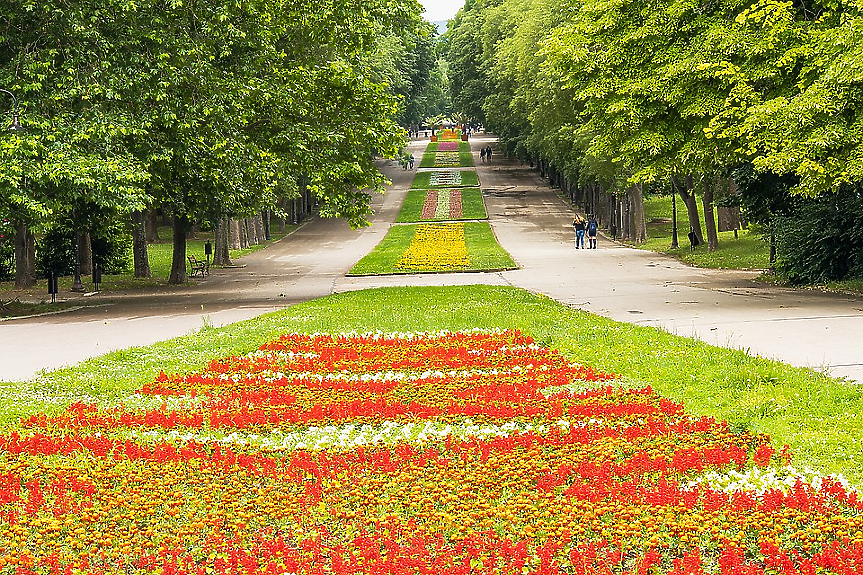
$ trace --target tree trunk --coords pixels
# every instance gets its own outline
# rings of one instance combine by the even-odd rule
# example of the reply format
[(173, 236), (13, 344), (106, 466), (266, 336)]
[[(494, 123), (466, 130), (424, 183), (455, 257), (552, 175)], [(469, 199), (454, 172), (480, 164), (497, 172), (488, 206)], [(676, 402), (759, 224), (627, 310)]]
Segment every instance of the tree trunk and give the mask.
[(279, 200), (278, 221), (278, 228), (280, 233), (283, 234), (286, 232), (286, 216), (287, 200), (283, 198)]
[(233, 219), (230, 220), (229, 243), (229, 248), (235, 250), (240, 248), (240, 236), (241, 238), (240, 229), (240, 221)]
[(770, 233), (769, 256), (769, 274), (775, 274), (776, 252), (777, 247), (776, 244), (776, 235), (772, 228)]
[(718, 250), (718, 236), (715, 215), (713, 205), (713, 201), (717, 179), (713, 174), (705, 174), (704, 179), (705, 184), (702, 199), (705, 227), (707, 238), (708, 251), (712, 252)]
[(144, 212), (145, 223), (146, 227), (146, 243), (155, 243), (160, 241), (158, 230), (158, 222), (157, 211), (154, 209), (149, 209)]
[(674, 189), (674, 185), (672, 181), (672, 195), (671, 193), (672, 201), (672, 238), (671, 249), (678, 249), (679, 247), (678, 235), (677, 220), (676, 193)]
[(647, 239), (647, 234), (644, 207), (643, 194), (643, 187), (640, 183), (632, 186), (631, 191), (631, 197), (635, 219), (634, 240), (638, 243), (644, 243)]
[(247, 247), (253, 246), (258, 243), (256, 235), (256, 230), (253, 218), (248, 217), (244, 219), (247, 241)]
[(79, 232), (76, 234), (77, 242), (78, 259), (80, 266), (80, 272), (82, 276), (92, 274), (93, 268), (93, 257), (91, 241), (89, 232)]
[(186, 246), (187, 234), (189, 227), (189, 220), (187, 216), (174, 215), (172, 224), (173, 238), (172, 264), (168, 283), (174, 285), (184, 284), (187, 280), (186, 261)]
[(270, 210), (268, 209), (262, 212), (264, 239), (269, 242), (272, 238), (270, 226)]
[(132, 232), (133, 246), (134, 276), (140, 278), (148, 278), (152, 276), (148, 255), (147, 246), (147, 226), (146, 222), (147, 216), (145, 212), (137, 211), (132, 214)]
[(691, 231), (694, 231), (700, 243), (704, 243), (704, 238), (701, 230), (700, 219), (694, 187), (693, 181), (691, 175), (687, 175), (683, 184), (675, 178), (675, 183), (678, 193), (685, 205), (690, 223)]
[(255, 236), (256, 240), (255, 245), (257, 245), (265, 242), (265, 232), (262, 214), (259, 211), (253, 219), (254, 226), (255, 230)]
[(32, 233), (24, 222), (18, 222), (15, 229), (14, 245), (15, 267), (15, 289), (27, 289), (35, 286), (35, 249), (31, 249), (31, 245), (35, 245), (35, 239)]
[(213, 265), (228, 266), (233, 265), (230, 256), (230, 249), (231, 221), (227, 218), (218, 220), (215, 232), (215, 243), (213, 257)]
[(631, 221), (630, 217), (629, 198), (628, 194), (624, 193), (619, 196), (619, 200), (621, 217), (621, 239), (628, 242), (631, 238), (631, 229), (630, 225)]

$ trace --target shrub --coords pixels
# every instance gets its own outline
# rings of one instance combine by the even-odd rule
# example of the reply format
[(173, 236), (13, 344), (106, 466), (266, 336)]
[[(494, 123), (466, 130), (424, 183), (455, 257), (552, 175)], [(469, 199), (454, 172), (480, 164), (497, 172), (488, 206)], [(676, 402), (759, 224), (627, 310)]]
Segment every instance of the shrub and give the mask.
[[(68, 222), (62, 222), (48, 230), (37, 242), (37, 272), (43, 277), (47, 277), (52, 271), (59, 276), (74, 274), (75, 261), (75, 234)], [(91, 244), (94, 263), (98, 263), (105, 274), (121, 273), (129, 269), (132, 243), (131, 236), (123, 224), (115, 220), (110, 220), (99, 229), (91, 232)]]
[(815, 199), (802, 200), (790, 215), (776, 217), (774, 222), (777, 238), (777, 272), (792, 284), (816, 284), (834, 280), (843, 280), (863, 274), (863, 200), (857, 190), (844, 190), (836, 194)]

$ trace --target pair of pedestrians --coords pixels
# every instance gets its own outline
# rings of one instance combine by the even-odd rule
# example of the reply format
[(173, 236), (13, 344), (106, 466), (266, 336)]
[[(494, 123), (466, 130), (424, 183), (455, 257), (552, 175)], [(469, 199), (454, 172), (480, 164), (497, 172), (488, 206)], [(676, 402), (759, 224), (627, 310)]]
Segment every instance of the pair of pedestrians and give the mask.
[[(576, 249), (596, 249), (596, 239), (598, 228), (598, 223), (592, 214), (586, 222), (580, 215), (576, 214), (572, 224), (575, 230), (575, 245)], [(588, 248), (585, 248), (584, 242), (585, 234), (588, 236)]]

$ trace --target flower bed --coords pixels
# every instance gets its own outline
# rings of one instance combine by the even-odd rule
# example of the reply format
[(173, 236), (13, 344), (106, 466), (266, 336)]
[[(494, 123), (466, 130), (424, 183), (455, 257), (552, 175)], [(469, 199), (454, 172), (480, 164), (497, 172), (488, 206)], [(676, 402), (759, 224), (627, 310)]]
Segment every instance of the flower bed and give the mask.
[(434, 167), (460, 167), (460, 156), (458, 151), (448, 151), (440, 152), (440, 151), (435, 154)]
[(419, 165), (420, 168), (451, 167), (472, 167), (476, 165), (468, 141), (446, 141), (429, 143), (422, 155)]
[(460, 186), (462, 182), (462, 175), (460, 171), (435, 171), (430, 174), (429, 186)]
[(197, 374), (161, 374), (121, 404), (75, 404), (61, 414), (30, 417), (19, 429), (0, 437), (0, 565), (16, 574), (153, 573), (179, 575), (321, 573), (573, 573), (585, 575), (708, 574), (737, 575), (859, 573), (863, 554), (863, 502), (839, 483), (821, 478), (817, 488), (793, 478), (779, 482), (770, 468), (789, 459), (787, 451), (776, 452), (766, 437), (732, 432), (723, 422), (687, 416), (682, 405), (657, 396), (650, 387), (629, 389), (612, 382), (613, 376), (570, 362), (518, 331), (477, 331), (412, 334), (286, 334), (250, 354), (213, 360)]
[(426, 197), (422, 210), (421, 218), (424, 220), (441, 220), (458, 219), (462, 217), (462, 202), (461, 189), (453, 189), (449, 190), (427, 190)]
[(403, 272), (420, 271), (456, 271), (468, 269), (471, 265), (466, 244), (463, 224), (451, 223), (441, 224), (424, 224), (417, 226), (416, 232), (409, 246), (396, 264), (396, 269)]
[(437, 170), (428, 170), (418, 171), (415, 175), (411, 184), (411, 189), (422, 189), (464, 187), (479, 187), (479, 181), (477, 172), (472, 170), (435, 169)]

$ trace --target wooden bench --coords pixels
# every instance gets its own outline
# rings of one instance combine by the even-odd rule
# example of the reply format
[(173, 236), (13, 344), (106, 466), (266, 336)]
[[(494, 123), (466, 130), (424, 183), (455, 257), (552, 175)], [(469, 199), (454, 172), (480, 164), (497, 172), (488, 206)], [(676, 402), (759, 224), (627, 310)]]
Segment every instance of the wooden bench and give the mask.
[(202, 278), (205, 275), (209, 275), (209, 261), (203, 261), (199, 260), (194, 256), (189, 254), (188, 259), (190, 267), (190, 277), (194, 277), (196, 274), (200, 274)]

